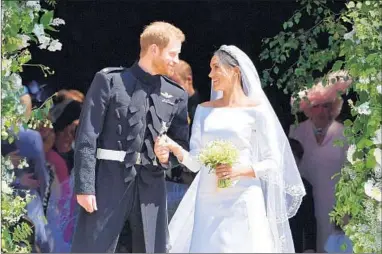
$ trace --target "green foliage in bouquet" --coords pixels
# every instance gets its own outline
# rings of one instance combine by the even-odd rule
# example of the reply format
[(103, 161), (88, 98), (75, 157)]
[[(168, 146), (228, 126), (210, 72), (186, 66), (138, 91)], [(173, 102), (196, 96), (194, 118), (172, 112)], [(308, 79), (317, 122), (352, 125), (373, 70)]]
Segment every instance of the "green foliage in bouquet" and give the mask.
[[(239, 156), (239, 152), (237, 148), (230, 141), (222, 140), (218, 140), (208, 143), (199, 154), (199, 161), (204, 165), (209, 168), (210, 168), (210, 172), (214, 170), (218, 165), (225, 165), (232, 166), (238, 162)], [(233, 184), (231, 179), (218, 179), (218, 188), (224, 188), (229, 187)]]

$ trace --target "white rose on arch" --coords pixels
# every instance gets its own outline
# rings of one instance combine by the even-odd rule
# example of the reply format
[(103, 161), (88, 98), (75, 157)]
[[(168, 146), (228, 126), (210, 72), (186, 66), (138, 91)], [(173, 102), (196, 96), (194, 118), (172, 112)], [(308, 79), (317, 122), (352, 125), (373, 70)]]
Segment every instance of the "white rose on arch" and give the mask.
[(354, 160), (353, 157), (354, 154), (356, 150), (356, 145), (352, 144), (353, 145), (350, 145), (347, 151), (347, 159), (352, 165), (358, 161), (360, 160), (358, 159)]
[(365, 193), (367, 196), (372, 198), (380, 202), (382, 201), (382, 192), (381, 187), (378, 187), (374, 185), (374, 181), (372, 180), (368, 180), (364, 185), (364, 189)]
[(371, 114), (371, 108), (370, 110), (369, 102), (365, 102), (363, 103), (357, 107), (356, 108), (356, 109), (358, 113), (358, 114), (369, 115)]
[(9, 80), (12, 84), (14, 89), (18, 90), (22, 88), (22, 80), (20, 76), (16, 73), (12, 73), (9, 78)]
[(50, 24), (50, 25), (55, 26), (65, 25), (65, 21), (64, 20), (59, 18), (54, 18), (56, 19), (53, 19), (51, 23)]
[(376, 88), (378, 93), (381, 94), (382, 94), (382, 85), (378, 85)]
[(2, 61), (1, 70), (4, 71), (4, 77), (8, 77), (11, 73), (11, 70), (10, 69), (12, 64), (12, 60), (11, 59), (3, 58), (2, 57), (1, 63)]
[(26, 1), (26, 6), (32, 9), (37, 12), (41, 10), (41, 8), (40, 1), (38, 0), (33, 0), (35, 1), (28, 0), (30, 1)]
[(381, 165), (378, 165), (374, 167), (374, 176), (379, 179), (381, 179), (382, 177), (382, 169)]
[(378, 165), (379, 164), (381, 167), (382, 163), (382, 157), (381, 159), (382, 155), (382, 150), (380, 148), (376, 148), (374, 151), (374, 153), (373, 153), (375, 157), (375, 159)]
[(355, 43), (358, 44), (360, 43), (360, 40), (358, 39), (355, 40), (354, 37), (356, 34), (356, 28), (353, 26), (352, 30), (349, 32), (344, 34), (343, 38), (346, 40), (350, 40)]
[(44, 26), (41, 24), (35, 24), (33, 30), (33, 32), (36, 36), (38, 38), (44, 35), (45, 35)]
[(2, 180), (1, 189), (2, 193), (8, 194), (12, 194), (13, 192), (12, 188), (10, 187), (6, 181)]
[(52, 40), (50, 43), (49, 48), (48, 46), (48, 50), (53, 52), (56, 51), (60, 51), (62, 48), (62, 44), (57, 40)]
[(24, 34), (19, 34), (18, 37), (21, 41), (19, 46), (18, 49), (20, 50), (29, 46), (30, 44), (28, 42), (30, 39), (30, 37)]
[(382, 125), (375, 133), (375, 135), (372, 140), (375, 145), (381, 145), (382, 143)]

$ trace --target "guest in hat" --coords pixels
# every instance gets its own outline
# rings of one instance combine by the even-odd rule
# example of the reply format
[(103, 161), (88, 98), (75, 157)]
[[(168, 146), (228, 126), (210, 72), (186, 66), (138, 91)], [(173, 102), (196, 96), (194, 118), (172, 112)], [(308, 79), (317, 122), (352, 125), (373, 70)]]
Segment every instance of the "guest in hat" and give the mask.
[(305, 152), (299, 166), (300, 172), (303, 177), (312, 184), (315, 207), (315, 214), (317, 221), (317, 252), (324, 252), (324, 246), (329, 235), (333, 232), (334, 228), (330, 221), (329, 214), (332, 210), (335, 203), (335, 188), (338, 178), (332, 179), (332, 176), (340, 171), (345, 161), (347, 146), (334, 146), (334, 140), (340, 140), (347, 141), (343, 134), (344, 126), (336, 120), (342, 109), (343, 101), (339, 94), (344, 93), (351, 83), (351, 80), (345, 71), (328, 74), (328, 80), (330, 84), (324, 85), (322, 80), (318, 82), (315, 86), (300, 93), (300, 97), (299, 110), (305, 113), (308, 119), (295, 126), (291, 126), (289, 137), (298, 140), (302, 145)]

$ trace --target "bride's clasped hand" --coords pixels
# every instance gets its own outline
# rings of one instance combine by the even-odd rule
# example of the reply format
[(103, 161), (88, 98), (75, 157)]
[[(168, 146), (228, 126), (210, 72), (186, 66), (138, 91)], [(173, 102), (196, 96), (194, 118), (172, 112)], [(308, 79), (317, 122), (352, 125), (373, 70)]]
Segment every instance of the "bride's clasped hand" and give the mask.
[[(158, 159), (161, 163), (167, 163), (169, 155), (171, 151), (177, 158), (179, 162), (183, 162), (184, 149), (172, 139), (165, 135), (161, 135), (163, 136), (158, 137), (155, 143), (154, 151)], [(214, 171), (216, 175), (219, 179), (230, 179), (234, 180), (240, 177), (256, 177), (255, 172), (250, 166), (246, 165), (234, 165), (232, 166), (228, 165), (222, 164), (217, 166)]]

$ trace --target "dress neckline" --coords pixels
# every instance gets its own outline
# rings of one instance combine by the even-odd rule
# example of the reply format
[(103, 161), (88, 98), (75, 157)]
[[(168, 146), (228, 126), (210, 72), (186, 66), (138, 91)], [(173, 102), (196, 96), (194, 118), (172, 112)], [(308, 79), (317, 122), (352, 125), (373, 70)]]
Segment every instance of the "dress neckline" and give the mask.
[(233, 107), (226, 107), (228, 106), (222, 107), (214, 107), (204, 106), (200, 104), (198, 106), (202, 108), (209, 109), (254, 109), (259, 107), (259, 105), (255, 106), (249, 106)]

